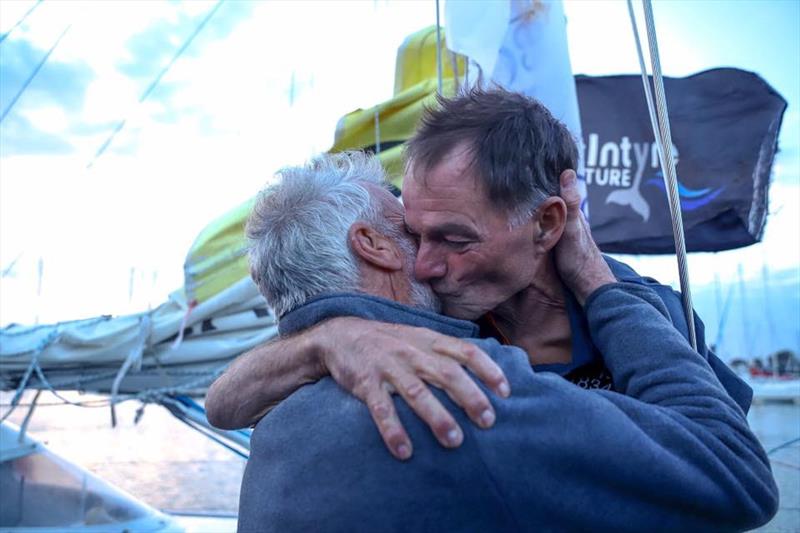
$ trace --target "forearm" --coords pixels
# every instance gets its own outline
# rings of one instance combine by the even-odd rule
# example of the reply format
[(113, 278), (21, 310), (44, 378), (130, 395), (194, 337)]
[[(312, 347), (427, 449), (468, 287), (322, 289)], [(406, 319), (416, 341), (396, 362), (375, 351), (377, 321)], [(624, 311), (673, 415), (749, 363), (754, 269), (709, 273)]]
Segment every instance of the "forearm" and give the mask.
[(653, 459), (661, 455), (664, 464), (673, 466), (661, 469), (661, 490), (665, 490), (671, 475), (675, 495), (688, 495), (685, 485), (690, 482), (702, 502), (699, 510), (722, 525), (750, 528), (766, 521), (776, 510), (777, 494), (767, 458), (760, 444), (749, 428), (743, 412), (726, 392), (707, 363), (672, 326), (665, 316), (666, 310), (658, 297), (647, 287), (634, 284), (620, 283), (601, 289), (587, 300), (587, 314), (593, 339), (602, 353), (619, 392), (657, 408), (655, 413), (633, 402), (615, 401), (639, 427), (644, 437), (641, 443), (653, 442), (645, 456), (654, 469), (659, 462)]
[(236, 429), (254, 424), (272, 408), (304, 384), (318, 380), (327, 373), (319, 359), (319, 352), (313, 330), (301, 334), (267, 343), (254, 348), (237, 358), (224, 373), (209, 388), (205, 403), (207, 418), (212, 425), (222, 429)]
[(692, 396), (703, 399), (712, 397), (726, 410), (730, 409), (742, 419), (743, 415), (721, 386), (705, 359), (696, 352), (672, 325), (666, 308), (657, 294), (647, 287), (632, 283), (615, 283), (600, 288), (586, 301), (586, 311), (592, 337), (602, 354), (606, 365), (613, 376), (616, 390), (650, 404), (680, 407), (680, 403), (672, 403), (671, 398)]

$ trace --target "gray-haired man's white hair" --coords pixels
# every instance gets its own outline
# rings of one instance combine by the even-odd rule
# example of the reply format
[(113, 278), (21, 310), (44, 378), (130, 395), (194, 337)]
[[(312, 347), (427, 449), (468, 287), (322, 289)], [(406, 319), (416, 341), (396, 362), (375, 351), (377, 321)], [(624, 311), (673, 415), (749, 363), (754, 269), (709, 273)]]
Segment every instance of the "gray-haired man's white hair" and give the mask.
[(303, 166), (284, 168), (278, 172), (280, 182), (265, 189), (259, 195), (246, 225), (246, 234), (250, 244), (249, 255), (252, 277), (278, 318), (316, 295), (332, 292), (351, 292), (359, 290), (359, 267), (351, 252), (347, 237), (350, 226), (361, 219), (378, 229), (387, 229), (380, 205), (367, 188), (368, 183), (385, 188), (384, 171), (378, 159), (358, 151), (319, 155)]

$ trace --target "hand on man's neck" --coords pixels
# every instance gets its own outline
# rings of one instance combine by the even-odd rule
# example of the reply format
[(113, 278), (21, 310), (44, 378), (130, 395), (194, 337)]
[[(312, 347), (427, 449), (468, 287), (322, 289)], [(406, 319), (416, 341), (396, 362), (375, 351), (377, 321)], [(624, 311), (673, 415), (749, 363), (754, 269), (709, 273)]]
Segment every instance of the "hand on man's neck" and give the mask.
[(552, 258), (548, 257), (534, 273), (531, 284), (495, 309), (491, 313), (496, 325), (511, 344), (523, 348), (528, 354), (531, 364), (570, 363), (572, 355), (571, 331), (563, 285), (556, 271)]

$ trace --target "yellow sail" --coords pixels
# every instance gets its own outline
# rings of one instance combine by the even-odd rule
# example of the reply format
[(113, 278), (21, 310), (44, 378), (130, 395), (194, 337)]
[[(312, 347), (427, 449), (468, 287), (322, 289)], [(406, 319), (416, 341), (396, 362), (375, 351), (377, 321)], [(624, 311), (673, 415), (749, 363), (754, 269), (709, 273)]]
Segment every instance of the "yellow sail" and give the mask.
[[(399, 48), (396, 61), (394, 97), (371, 108), (356, 110), (342, 117), (338, 123), (331, 152), (362, 149), (377, 153), (386, 170), (390, 182), (400, 189), (402, 185), (403, 163), (402, 154), (403, 144), (413, 133), (425, 106), (434, 106), (438, 84), (436, 60), (436, 29), (432, 26), (410, 35)], [(188, 252), (184, 266), (185, 283), (184, 288), (187, 302), (199, 304), (229, 288), (249, 275), (244, 226), (255, 199), (250, 199), (210, 223), (199, 235)], [(464, 73), (465, 58), (448, 52), (442, 39), (443, 91), (445, 95), (453, 94), (458, 88), (459, 77)]]

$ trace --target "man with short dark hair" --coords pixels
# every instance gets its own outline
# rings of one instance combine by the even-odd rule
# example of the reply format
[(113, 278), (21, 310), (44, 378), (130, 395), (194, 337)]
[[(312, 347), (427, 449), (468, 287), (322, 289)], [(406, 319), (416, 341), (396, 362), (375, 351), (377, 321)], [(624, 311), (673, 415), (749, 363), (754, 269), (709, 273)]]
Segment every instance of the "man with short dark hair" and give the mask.
[[(535, 370), (554, 372), (582, 387), (615, 388), (602, 353), (592, 338), (581, 305), (596, 288), (618, 280), (647, 286), (659, 296), (675, 329), (687, 338), (688, 330), (678, 295), (668, 287), (641, 277), (625, 265), (602, 257), (579, 210), (580, 199), (572, 187), (560, 192), (560, 183), (574, 184), (576, 147), (566, 128), (531, 98), (497, 89), (489, 91), (477, 90), (449, 99), (442, 99), (439, 108), (427, 110), (417, 134), (409, 142), (404, 194), (406, 227), (420, 241), (414, 272), (418, 280), (428, 282), (441, 300), (443, 313), (480, 322), (482, 334), (525, 349)], [(408, 459), (414, 448), (398, 418), (389, 394), (395, 390), (430, 427), (443, 447), (458, 447), (463, 440), (463, 430), (425, 383), (444, 389), (480, 428), (490, 427), (496, 418), (491, 401), (466, 372), (465, 367), (500, 397), (510, 392), (504, 375), (486, 356), (453, 338), (366, 321), (333, 319), (299, 334), (292, 342), (280, 341), (258, 347), (236, 361), (210, 389), (206, 405), (211, 422), (221, 427), (240, 427), (256, 422), (266, 411), (302, 384), (330, 374), (346, 389), (366, 403), (388, 448), (397, 458)], [(752, 391), (706, 348), (700, 320), (696, 320), (699, 356), (706, 360), (729, 393), (744, 411), (748, 410)]]
[(440, 107), (427, 110), (417, 131), (407, 144), (405, 155), (407, 160), (406, 175), (425, 183), (427, 174), (461, 146), (467, 149), (467, 171), (481, 178), (486, 193), (495, 207), (509, 212), (515, 225), (527, 221), (539, 205), (550, 197), (559, 196), (559, 177), (564, 170), (577, 168), (578, 154), (577, 147), (567, 128), (553, 117), (542, 104), (521, 94), (496, 89), (492, 91), (474, 90), (456, 98), (439, 100)]
[[(506, 374), (515, 395), (496, 404), (498, 424), (489, 432), (465, 424), (464, 444), (456, 451), (437, 446), (421, 421), (399, 400), (396, 407), (413, 439), (421, 445), (409, 462), (396, 461), (384, 450), (366, 407), (327, 378), (298, 390), (258, 423), (251, 439), (251, 452), (242, 485), (239, 514), (239, 531), (502, 531), (591, 530), (636, 531), (731, 530), (758, 526), (774, 514), (778, 501), (767, 458), (741, 412), (717, 381), (708, 365), (685, 343), (670, 324), (666, 309), (653, 291), (642, 284), (609, 282), (596, 289), (583, 304), (592, 337), (602, 351), (619, 392), (584, 390), (549, 372), (534, 373), (524, 351), (489, 340), (475, 339), (476, 325), (430, 312), (431, 297), (416, 298), (414, 293), (431, 295), (428, 287), (412, 278), (415, 248), (403, 230), (402, 205), (379, 185), (380, 165), (361, 154), (322, 156), (307, 166), (283, 170), (281, 182), (260, 195), (247, 225), (253, 277), (279, 317), (280, 336), (289, 339), (326, 320), (380, 320), (398, 332), (437, 333), (458, 338), (467, 348), (480, 346)], [(308, 265), (340, 265), (320, 278)], [(437, 400), (452, 408), (444, 393), (436, 392)], [(456, 410), (457, 419), (464, 424), (465, 416)]]

